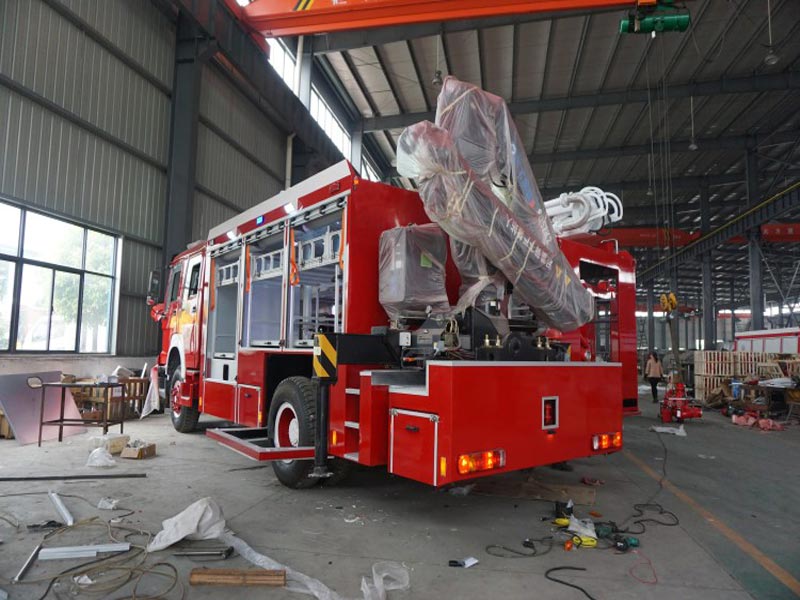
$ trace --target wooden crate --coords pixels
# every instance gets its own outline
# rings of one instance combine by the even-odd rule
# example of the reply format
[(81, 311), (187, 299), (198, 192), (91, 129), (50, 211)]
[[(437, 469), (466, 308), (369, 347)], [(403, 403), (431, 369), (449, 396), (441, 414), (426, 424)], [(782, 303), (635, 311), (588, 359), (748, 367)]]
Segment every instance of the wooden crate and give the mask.
[(758, 364), (772, 362), (776, 360), (778, 355), (772, 353), (754, 352), (735, 352), (731, 354), (735, 355), (734, 375), (738, 378), (753, 378), (758, 377), (759, 373)]
[(694, 380), (694, 396), (697, 401), (704, 403), (709, 395), (716, 390), (724, 385), (729, 385), (731, 378), (729, 377), (721, 376), (697, 375), (696, 373)]
[(732, 376), (734, 372), (734, 360), (733, 353), (729, 352), (715, 351), (696, 351), (694, 354), (694, 367), (696, 375), (707, 376)]
[(786, 373), (788, 377), (796, 376), (800, 376), (800, 360), (794, 358), (788, 360), (782, 361)]
[(757, 373), (760, 379), (769, 379), (782, 378), (785, 376), (781, 368), (777, 362), (757, 363)]
[(5, 416), (4, 412), (0, 409), (0, 438), (10, 439), (14, 439), (14, 435), (11, 429), (10, 424)]

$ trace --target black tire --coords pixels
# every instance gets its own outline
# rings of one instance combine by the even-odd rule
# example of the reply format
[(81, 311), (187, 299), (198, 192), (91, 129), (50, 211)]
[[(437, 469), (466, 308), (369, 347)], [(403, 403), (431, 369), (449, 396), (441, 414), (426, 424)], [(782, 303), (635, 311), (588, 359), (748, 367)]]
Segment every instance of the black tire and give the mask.
[(171, 401), (175, 387), (180, 385), (182, 381), (180, 370), (176, 368), (171, 375), (167, 392), (167, 398), (170, 402), (168, 409), (170, 413), (173, 426), (176, 431), (183, 433), (189, 433), (195, 430), (199, 419), (200, 414), (197, 408), (193, 406), (189, 407), (176, 404)]
[[(316, 384), (306, 377), (295, 376), (284, 379), (277, 387), (271, 401), (268, 422), (269, 431), (275, 447), (304, 446), (314, 446), (316, 419)], [(318, 479), (308, 477), (314, 466), (313, 460), (276, 460), (271, 463), (277, 479), (284, 485), (293, 489), (303, 489), (312, 487), (318, 483)]]

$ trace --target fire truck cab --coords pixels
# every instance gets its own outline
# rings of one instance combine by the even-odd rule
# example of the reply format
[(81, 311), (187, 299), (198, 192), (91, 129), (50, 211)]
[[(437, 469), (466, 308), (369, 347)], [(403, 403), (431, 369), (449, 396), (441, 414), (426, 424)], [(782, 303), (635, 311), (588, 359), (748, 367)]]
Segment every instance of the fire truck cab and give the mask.
[[(418, 313), (390, 319), (380, 300), (385, 290), (379, 263), (382, 234), (397, 228), (433, 228), (446, 245), (448, 237), (430, 222), (417, 193), (361, 179), (345, 160), (212, 229), (204, 241), (194, 244), (172, 260), (160, 302), (151, 301), (151, 315), (160, 323), (163, 343), (157, 364), (174, 426), (180, 433), (194, 430), (201, 413), (235, 423), (235, 427), (206, 431), (214, 439), (255, 460), (271, 460), (279, 481), (291, 487), (308, 487), (320, 480), (311, 476), (319, 423), (334, 482), (353, 464), (385, 465), (390, 472), (436, 486), (476, 477), (616, 451), (622, 448), (622, 413), (637, 411), (634, 259), (610, 244), (593, 247), (564, 239), (559, 243), (571, 266), (595, 298), (596, 319), (572, 332), (546, 331), (536, 323), (510, 319), (500, 327), (498, 316), (507, 306), (470, 307), (463, 315), (439, 317), (423, 304)], [(336, 372), (321, 419), (318, 409), (315, 355)], [(393, 260), (413, 262), (420, 282), (434, 266), (429, 255), (406, 243)], [(461, 281), (449, 255), (445, 261), (442, 294), (455, 306)]]

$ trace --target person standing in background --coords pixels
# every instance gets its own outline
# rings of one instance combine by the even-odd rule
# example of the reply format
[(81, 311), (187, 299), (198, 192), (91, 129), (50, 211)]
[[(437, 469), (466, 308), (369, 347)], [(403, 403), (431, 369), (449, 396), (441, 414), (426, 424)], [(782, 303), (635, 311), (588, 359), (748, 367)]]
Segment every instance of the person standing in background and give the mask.
[(655, 352), (651, 352), (646, 363), (645, 370), (645, 376), (650, 383), (653, 398), (652, 402), (655, 403), (658, 401), (657, 383), (663, 378), (663, 369), (662, 364), (659, 360), (658, 356)]

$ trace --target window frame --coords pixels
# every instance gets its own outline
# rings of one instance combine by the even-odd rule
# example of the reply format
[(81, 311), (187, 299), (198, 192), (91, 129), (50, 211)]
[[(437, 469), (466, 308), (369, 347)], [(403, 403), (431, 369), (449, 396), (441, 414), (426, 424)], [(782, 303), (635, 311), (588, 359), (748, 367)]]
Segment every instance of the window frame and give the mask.
[(188, 274), (188, 279), (186, 287), (187, 291), (185, 299), (190, 300), (197, 296), (199, 289), (201, 261), (196, 261), (191, 267)]
[[(117, 319), (119, 311), (119, 268), (121, 257), (121, 235), (56, 214), (36, 209), (0, 196), (0, 203), (11, 207), (20, 211), (18, 238), (15, 255), (0, 253), (0, 261), (8, 262), (14, 265), (14, 276), (11, 282), (11, 317), (9, 323), (9, 338), (7, 347), (0, 347), (0, 356), (31, 355), (116, 355), (115, 347)], [(80, 268), (24, 257), (25, 229), (29, 214), (34, 214), (82, 228), (81, 264)], [(22, 310), (21, 298), (23, 273), (27, 265), (51, 270), (47, 342), (45, 349), (30, 349), (18, 348), (20, 317)], [(81, 334), (83, 321), (85, 280), (87, 275), (105, 278), (110, 284), (110, 296), (106, 345), (106, 351), (81, 351)], [(78, 300), (76, 320), (75, 342), (71, 350), (50, 350), (54, 312), (53, 307), (56, 279), (59, 272), (78, 276)], [(90, 231), (110, 237), (112, 241), (112, 260), (108, 273), (87, 269), (87, 244)]]

